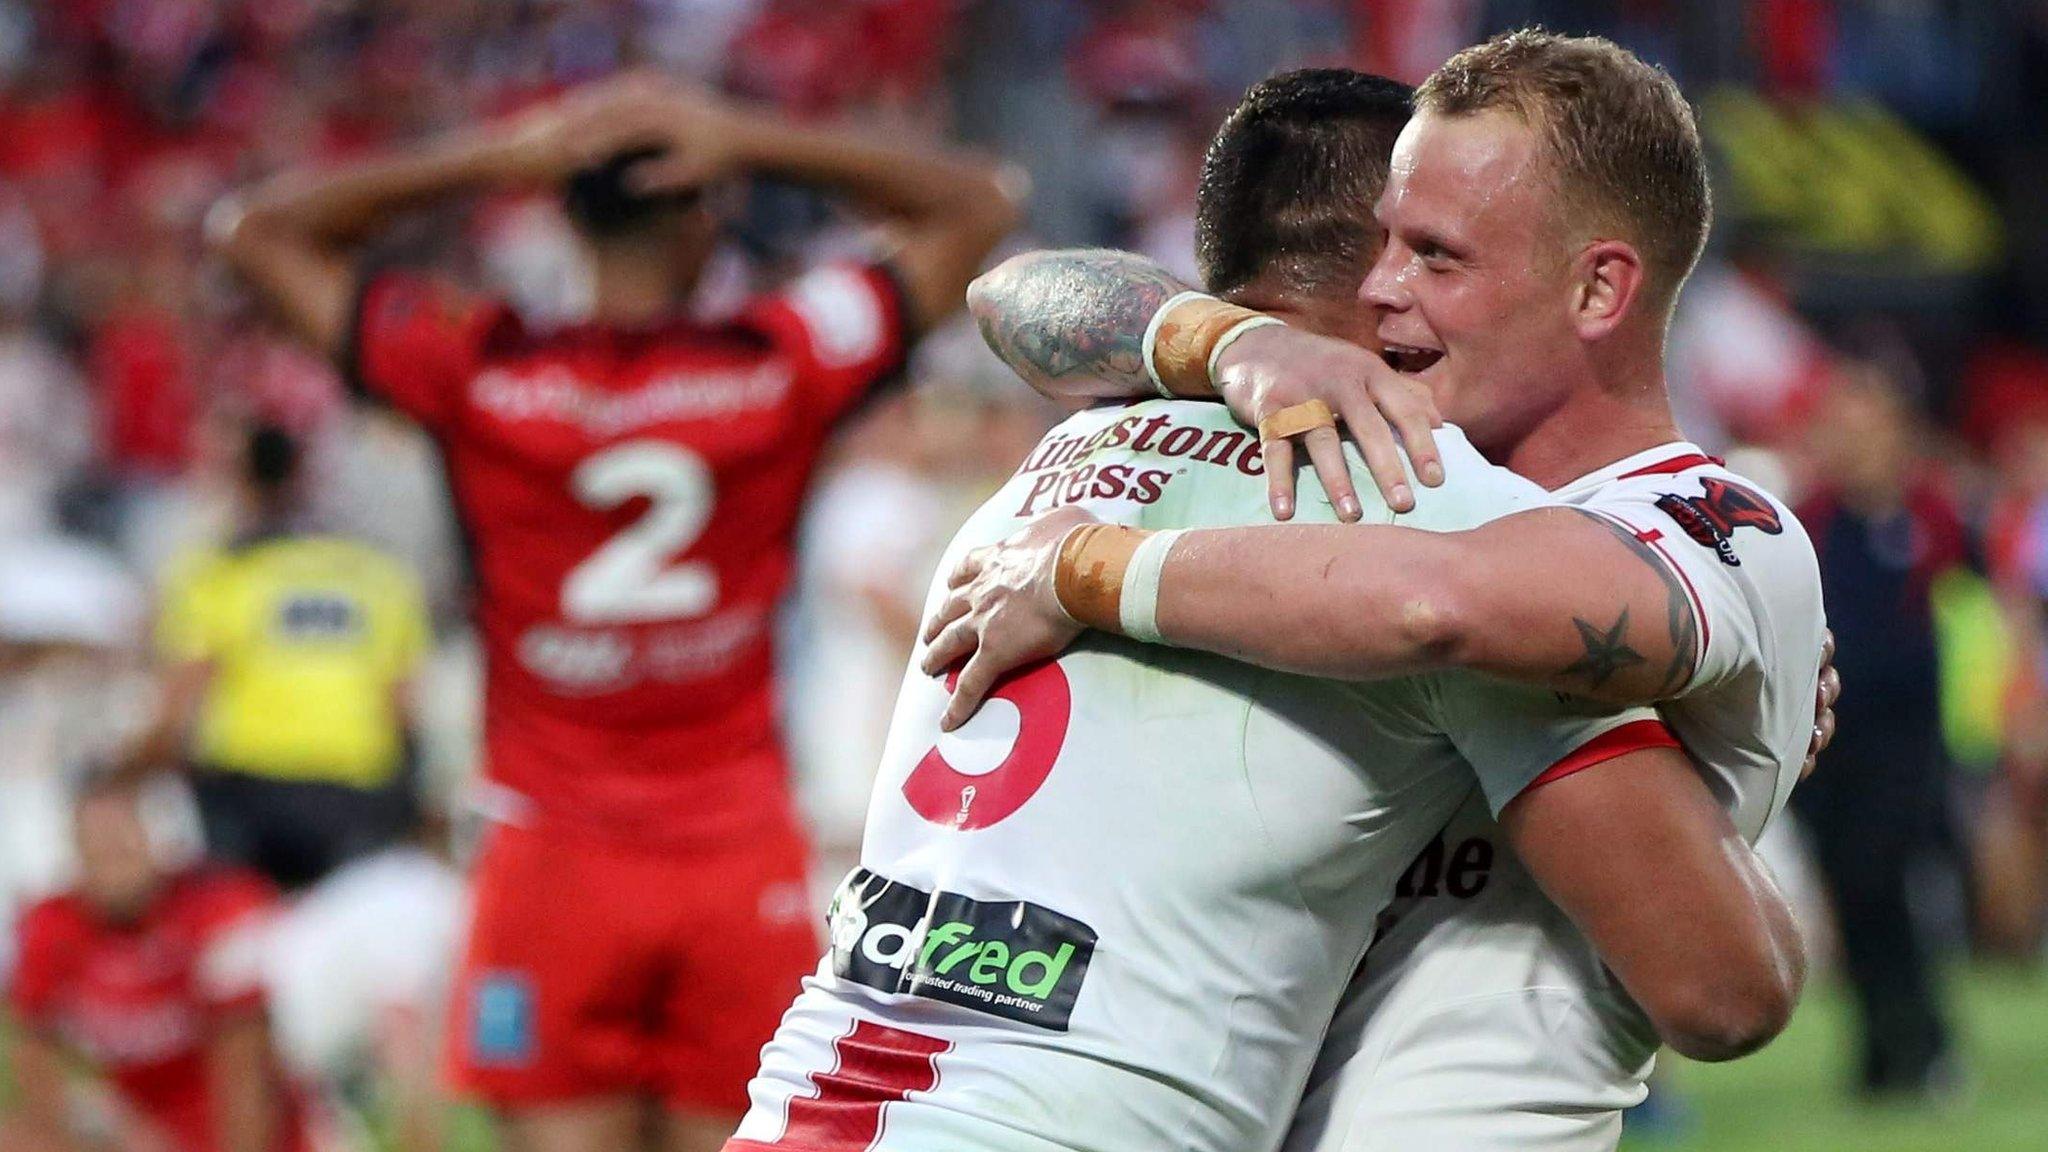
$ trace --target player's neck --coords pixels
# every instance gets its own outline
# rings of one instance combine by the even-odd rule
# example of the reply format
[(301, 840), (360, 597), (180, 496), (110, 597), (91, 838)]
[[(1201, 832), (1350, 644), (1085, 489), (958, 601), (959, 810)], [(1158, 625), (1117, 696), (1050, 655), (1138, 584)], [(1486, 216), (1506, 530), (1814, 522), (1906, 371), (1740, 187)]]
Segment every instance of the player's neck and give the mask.
[(654, 323), (673, 316), (684, 309), (694, 287), (695, 275), (680, 271), (663, 261), (638, 259), (601, 259), (597, 264), (594, 281), (594, 316), (601, 324), (630, 327)]
[(1653, 385), (1626, 391), (1589, 387), (1576, 392), (1507, 451), (1500, 464), (1547, 489), (1555, 489), (1618, 460), (1682, 438), (1674, 420), (1660, 377)]

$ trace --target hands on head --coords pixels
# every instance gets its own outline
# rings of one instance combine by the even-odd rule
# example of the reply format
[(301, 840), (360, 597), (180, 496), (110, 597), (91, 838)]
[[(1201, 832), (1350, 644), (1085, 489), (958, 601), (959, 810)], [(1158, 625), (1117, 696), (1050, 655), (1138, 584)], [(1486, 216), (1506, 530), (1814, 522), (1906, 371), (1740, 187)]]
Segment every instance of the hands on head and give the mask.
[(636, 148), (659, 152), (635, 167), (629, 176), (636, 191), (651, 195), (690, 190), (735, 173), (743, 165), (744, 113), (708, 90), (647, 73), (632, 73), (587, 86), (516, 116), (501, 124), (504, 176), (536, 183), (556, 183), (575, 172)]

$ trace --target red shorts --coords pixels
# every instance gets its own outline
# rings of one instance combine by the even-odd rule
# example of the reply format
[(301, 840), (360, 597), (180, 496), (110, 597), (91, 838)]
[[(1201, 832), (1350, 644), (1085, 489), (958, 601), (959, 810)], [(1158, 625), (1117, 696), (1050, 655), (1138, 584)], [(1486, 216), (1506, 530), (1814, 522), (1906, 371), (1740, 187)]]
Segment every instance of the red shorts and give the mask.
[(447, 1047), (450, 1079), (456, 1087), (499, 1107), (555, 1103), (623, 1093), (655, 1095), (679, 1111), (742, 1114), (761, 1049), (822, 954), (807, 886), (805, 845), (794, 828), (715, 851), (663, 851), (551, 836), (513, 825), (494, 825), (478, 861), (472, 926), (451, 1003)]

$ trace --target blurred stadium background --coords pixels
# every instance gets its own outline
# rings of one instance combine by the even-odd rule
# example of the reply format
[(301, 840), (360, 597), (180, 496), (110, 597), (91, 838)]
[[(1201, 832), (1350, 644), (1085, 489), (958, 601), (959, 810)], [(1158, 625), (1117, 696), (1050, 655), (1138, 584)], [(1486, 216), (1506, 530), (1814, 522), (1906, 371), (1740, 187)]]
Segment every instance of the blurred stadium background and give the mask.
[[(474, 768), (476, 685), (458, 546), (431, 449), (403, 422), (348, 407), (333, 371), (270, 331), (202, 250), (202, 217), (221, 193), (279, 168), (354, 156), (510, 111), (629, 66), (680, 73), (811, 120), (976, 144), (1025, 166), (1036, 181), (1027, 228), (1013, 246), (1097, 244), (1139, 249), (1192, 278), (1192, 191), (1203, 143), (1244, 86), (1282, 66), (1335, 62), (1417, 80), (1459, 46), (1521, 23), (1607, 35), (1671, 69), (1695, 101), (1716, 162), (1717, 219), (1709, 256), (1681, 302), (1671, 375), (1688, 433), (1811, 510), (1847, 680), (1841, 740), (1798, 805), (1825, 845), (1884, 826), (1894, 885), (1828, 878), (1828, 853), (1790, 827), (1772, 846), (1824, 959), (1846, 918), (1935, 959), (1929, 980), (1878, 963), (1859, 998), (1835, 975), (1817, 983), (1791, 1032), (1761, 1056), (1729, 1067), (1669, 1067), (1655, 1108), (1632, 1124), (1632, 1144), (1706, 1150), (2040, 1149), (2048, 1139), (2048, 988), (2039, 981), (2048, 765), (2048, 256), (2048, 4), (2024, 0), (1099, 0), (0, 0), (0, 900), (15, 908), (65, 877), (64, 776), (149, 723), (178, 558), (233, 533), (249, 428), (269, 425), (303, 445), (314, 523), (399, 556), (422, 586), (433, 632), (417, 674), (414, 755), (427, 828), (441, 829)], [(791, 736), (826, 869), (847, 860), (929, 566), (952, 528), (1044, 428), (1050, 415), (957, 324), (926, 339), (906, 388), (848, 431), (814, 500), (800, 601), (789, 621)], [(408, 227), (398, 256), (440, 262), (544, 318), (574, 316), (587, 286), (552, 202), (494, 198)], [(757, 186), (712, 291), (731, 294), (847, 243), (851, 225), (801, 189)], [(1941, 1076), (1878, 1104), (1857, 1094), (1860, 1033), (1902, 994), (1953, 1041)], [(351, 1140), (409, 1144), (389, 1113), (391, 1086), (360, 1100)], [(399, 885), (453, 883), (424, 865)], [(479, 1126), (457, 1124), (456, 1145), (483, 1144)]]

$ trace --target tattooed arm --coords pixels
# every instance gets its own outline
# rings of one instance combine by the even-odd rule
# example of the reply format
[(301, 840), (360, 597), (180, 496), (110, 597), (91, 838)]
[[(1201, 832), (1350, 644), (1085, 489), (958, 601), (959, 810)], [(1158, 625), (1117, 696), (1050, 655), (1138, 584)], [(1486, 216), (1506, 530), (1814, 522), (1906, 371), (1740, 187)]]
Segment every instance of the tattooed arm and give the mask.
[(1055, 399), (1110, 399), (1154, 394), (1142, 362), (1141, 341), (1152, 315), (1171, 297), (1190, 288), (1151, 260), (1135, 254), (1103, 249), (1030, 252), (1010, 259), (971, 283), (966, 300), (988, 346), (1035, 390)]
[[(1088, 402), (1154, 395), (1142, 358), (1143, 335), (1160, 306), (1189, 287), (1148, 258), (1118, 251), (1094, 249), (1032, 252), (1012, 258), (969, 285), (968, 304), (989, 347), (1034, 389), (1054, 400)], [(1377, 356), (1353, 344), (1318, 333), (1298, 315), (1302, 328), (1267, 326), (1234, 343), (1216, 362), (1214, 385), (1239, 421), (1254, 429), (1273, 414), (1310, 400), (1322, 400), (1336, 415), (1344, 437), (1356, 444), (1371, 477), (1389, 506), (1404, 513), (1415, 506), (1404, 456), (1423, 486), (1437, 487), (1445, 478), (1433, 430), (1441, 424), (1429, 386), (1390, 369)], [(1263, 444), (1270, 506), (1275, 519), (1286, 521), (1294, 515), (1296, 467), (1304, 453), (1342, 520), (1358, 520), (1361, 506), (1341, 450), (1338, 428), (1311, 431), (1299, 442), (1279, 438)], [(1272, 309), (1279, 301), (1233, 300), (1236, 304)]]
[(1665, 700), (1686, 686), (1698, 659), (1700, 638), (1693, 607), (1677, 575), (1651, 549), (1601, 516), (1573, 508), (1546, 508), (1506, 517), (1465, 532), (1437, 533), (1386, 525), (1223, 530), (1188, 534), (1174, 548), (1163, 570), (1157, 620), (1161, 633), (1176, 645), (1211, 650), (1266, 666), (1326, 676), (1366, 678), (1459, 667), (1621, 704)]
[[(1267, 668), (1329, 678), (1365, 680), (1450, 669), (1466, 669), (1616, 704), (1652, 703), (1673, 697), (1690, 685), (1703, 643), (1692, 600), (1678, 575), (1649, 547), (1602, 516), (1567, 506), (1520, 512), (1466, 531), (1437, 532), (1393, 525), (1289, 525), (1191, 530), (1177, 539), (1162, 566), (1155, 621), (1164, 644), (1213, 652)], [(1009, 669), (1058, 651), (1080, 632), (1050, 594), (1059, 546), (1071, 522), (1028, 527), (1001, 544), (969, 554), (926, 627), (926, 673), (965, 663), (943, 722), (950, 728), (971, 716), (990, 685)]]

